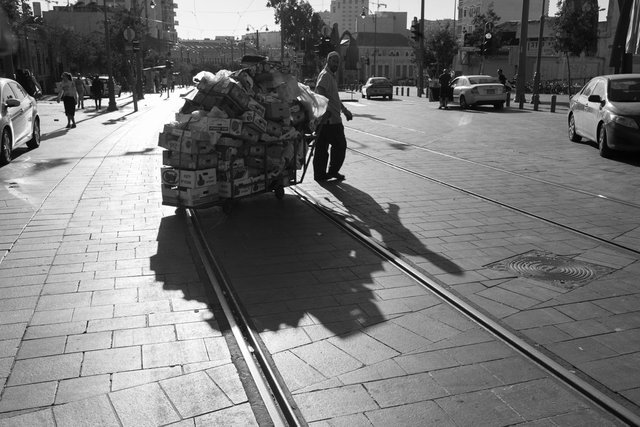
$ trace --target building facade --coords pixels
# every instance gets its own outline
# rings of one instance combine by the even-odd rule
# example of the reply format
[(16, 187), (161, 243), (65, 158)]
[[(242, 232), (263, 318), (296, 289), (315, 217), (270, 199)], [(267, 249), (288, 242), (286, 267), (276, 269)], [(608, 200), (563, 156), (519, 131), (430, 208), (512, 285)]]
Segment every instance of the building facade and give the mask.
[(330, 15), (329, 22), (324, 21), (330, 26), (337, 22), (340, 32), (348, 31), (352, 33), (356, 32), (356, 22), (361, 16), (364, 10), (366, 14), (373, 12), (369, 8), (369, 0), (332, 0), (330, 7)]

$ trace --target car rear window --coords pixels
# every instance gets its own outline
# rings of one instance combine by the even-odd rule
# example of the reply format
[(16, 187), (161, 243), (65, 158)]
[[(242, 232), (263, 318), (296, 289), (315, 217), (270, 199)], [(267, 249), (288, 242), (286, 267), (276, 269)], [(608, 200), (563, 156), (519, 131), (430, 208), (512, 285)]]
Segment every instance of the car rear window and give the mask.
[(608, 95), (610, 101), (619, 102), (640, 102), (640, 79), (618, 79), (610, 81)]
[(498, 79), (493, 77), (470, 77), (469, 80), (470, 84), (485, 84), (500, 83)]
[(371, 84), (390, 84), (390, 82), (388, 79), (384, 78), (374, 78), (376, 79), (371, 79)]

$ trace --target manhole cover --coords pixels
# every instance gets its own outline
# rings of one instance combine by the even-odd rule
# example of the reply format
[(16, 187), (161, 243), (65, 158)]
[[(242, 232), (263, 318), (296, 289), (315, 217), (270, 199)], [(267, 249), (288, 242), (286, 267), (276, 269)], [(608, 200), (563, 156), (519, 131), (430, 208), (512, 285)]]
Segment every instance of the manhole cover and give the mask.
[(575, 260), (571, 257), (558, 255), (541, 251), (532, 251), (497, 262), (486, 266), (501, 271), (506, 271), (511, 272), (521, 277), (530, 278), (547, 282), (566, 289), (572, 289), (583, 285), (597, 278), (615, 271), (611, 268), (582, 261)]

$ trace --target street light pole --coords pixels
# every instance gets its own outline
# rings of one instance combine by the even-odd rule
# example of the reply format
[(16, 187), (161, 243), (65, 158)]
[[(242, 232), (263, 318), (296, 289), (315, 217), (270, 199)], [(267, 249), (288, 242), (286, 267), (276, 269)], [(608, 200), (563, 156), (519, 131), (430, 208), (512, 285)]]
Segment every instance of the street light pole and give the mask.
[(108, 113), (109, 112), (117, 110), (117, 106), (115, 101), (114, 86), (112, 76), (112, 66), (111, 53), (109, 31), (108, 19), (107, 10), (107, 0), (104, 0), (104, 15), (105, 37), (105, 44), (107, 59), (108, 81), (108, 87), (109, 101), (107, 109)]
[[(374, 76), (377, 72), (377, 16), (380, 6), (388, 7), (387, 5), (378, 1), (376, 3), (376, 11), (373, 15), (374, 25), (374, 43), (373, 54), (374, 58), (373, 59), (373, 73), (369, 73)], [(367, 6), (363, 6), (363, 9), (361, 17), (364, 19), (366, 17), (365, 10), (371, 14), (371, 10)]]

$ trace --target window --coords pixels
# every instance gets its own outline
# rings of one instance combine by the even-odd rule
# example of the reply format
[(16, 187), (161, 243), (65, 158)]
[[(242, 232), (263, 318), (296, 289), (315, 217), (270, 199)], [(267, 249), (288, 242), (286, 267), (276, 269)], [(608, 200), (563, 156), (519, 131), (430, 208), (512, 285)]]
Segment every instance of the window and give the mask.
[(590, 95), (594, 88), (597, 82), (596, 80), (592, 80), (586, 85), (582, 91), (582, 95), (583, 95), (587, 97)]
[(605, 99), (605, 86), (604, 82), (600, 80), (597, 83), (593, 90), (592, 95), (596, 95), (600, 96), (601, 99)]

